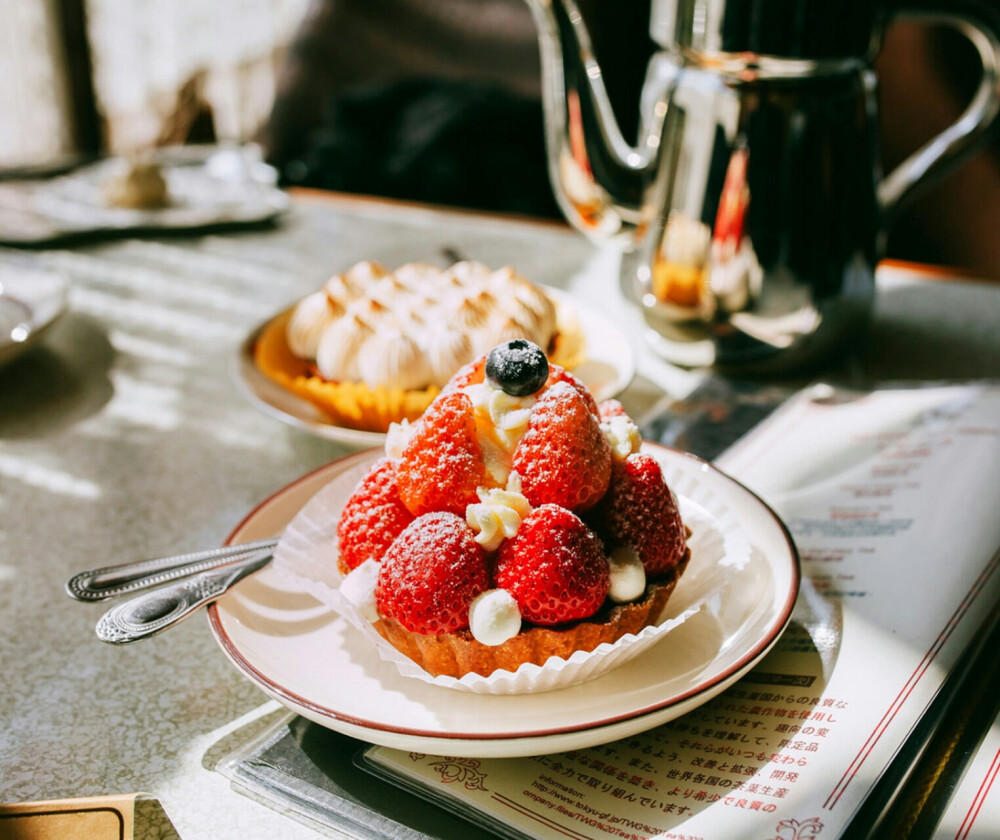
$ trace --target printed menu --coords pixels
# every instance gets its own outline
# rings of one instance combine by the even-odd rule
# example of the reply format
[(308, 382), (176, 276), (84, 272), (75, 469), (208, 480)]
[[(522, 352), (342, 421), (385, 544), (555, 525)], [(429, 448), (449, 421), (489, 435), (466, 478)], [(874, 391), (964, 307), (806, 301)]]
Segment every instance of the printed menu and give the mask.
[(792, 620), (777, 646), (742, 680), (701, 707), (655, 729), (619, 741), (557, 754), (505, 759), (453, 758), (371, 747), (364, 759), (373, 770), (500, 834), (520, 838), (715, 840), (746, 837), (791, 839), (840, 836), (974, 634), (1000, 601), (1000, 515), (1000, 386), (971, 384), (935, 387), (897, 387), (857, 393), (817, 384), (798, 394), (715, 462), (776, 509), (793, 534), (802, 559), (803, 582)]

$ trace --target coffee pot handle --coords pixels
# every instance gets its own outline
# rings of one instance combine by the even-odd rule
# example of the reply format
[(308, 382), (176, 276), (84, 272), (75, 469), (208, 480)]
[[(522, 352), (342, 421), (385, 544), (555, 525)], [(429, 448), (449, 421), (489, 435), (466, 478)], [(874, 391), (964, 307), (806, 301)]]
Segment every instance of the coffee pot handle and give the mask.
[(978, 53), (982, 64), (982, 75), (978, 89), (967, 107), (955, 122), (907, 158), (878, 184), (878, 198), (884, 217), (891, 216), (903, 201), (911, 197), (916, 187), (942, 174), (972, 151), (1000, 111), (1000, 35), (980, 13), (983, 8), (972, 3), (950, 2), (947, 11), (905, 0), (906, 4), (895, 13), (895, 17), (935, 24), (943, 24), (955, 28), (971, 41)]

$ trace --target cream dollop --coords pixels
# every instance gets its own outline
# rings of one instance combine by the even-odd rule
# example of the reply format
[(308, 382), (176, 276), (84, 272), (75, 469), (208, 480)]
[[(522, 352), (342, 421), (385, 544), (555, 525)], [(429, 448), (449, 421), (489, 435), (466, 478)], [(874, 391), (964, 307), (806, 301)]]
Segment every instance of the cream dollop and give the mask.
[(530, 515), (531, 505), (521, 492), (520, 476), (515, 472), (510, 474), (505, 489), (480, 487), (476, 491), (481, 502), (468, 505), (466, 509), (466, 521), (476, 534), (475, 540), (488, 551), (495, 551), (504, 539), (512, 538), (517, 532), (523, 519)]
[(527, 428), (531, 409), (536, 400), (534, 396), (513, 397), (486, 382), (470, 385), (464, 389), (473, 404), (477, 438), (484, 455), (487, 472), (497, 485), (503, 487), (507, 482), (514, 450)]
[(325, 291), (317, 291), (300, 300), (293, 310), (286, 329), (286, 339), (289, 347), (295, 355), (308, 360), (315, 360), (318, 346), (323, 333), (335, 320), (344, 314), (344, 305), (328, 296)]
[(489, 646), (497, 646), (519, 634), (521, 623), (521, 614), (516, 602), (508, 592), (502, 589), (494, 589), (483, 592), (472, 601), (469, 611), (469, 629), (474, 638), (482, 644)]
[(432, 376), (428, 361), (418, 344), (411, 336), (397, 329), (384, 329), (374, 332), (361, 348), (358, 360), (358, 372), (362, 381), (371, 388), (382, 387), (408, 389), (426, 388)]
[(625, 460), (629, 455), (639, 451), (642, 442), (641, 433), (638, 427), (628, 416), (616, 415), (600, 423), (601, 430), (610, 446), (613, 458), (620, 461)]
[(380, 563), (373, 559), (367, 559), (350, 572), (342, 579), (339, 589), (340, 593), (359, 613), (364, 619), (375, 622), (379, 617), (377, 610), (375, 592), (380, 569)]
[(388, 431), (387, 429), (385, 444), (385, 451), (386, 457), (396, 460), (401, 459), (403, 451), (415, 432), (415, 425), (404, 418), (401, 422), (391, 422)]
[(609, 560), (610, 572), (608, 598), (617, 603), (625, 603), (633, 601), (640, 597), (646, 589), (646, 577), (643, 564), (635, 549), (630, 546), (620, 546), (611, 553)]

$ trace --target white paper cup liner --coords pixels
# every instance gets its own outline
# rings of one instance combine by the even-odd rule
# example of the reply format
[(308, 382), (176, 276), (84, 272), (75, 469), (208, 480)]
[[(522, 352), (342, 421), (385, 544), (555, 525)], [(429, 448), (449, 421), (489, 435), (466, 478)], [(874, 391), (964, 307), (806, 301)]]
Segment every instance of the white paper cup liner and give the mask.
[[(277, 547), (273, 565), (275, 570), (294, 579), (294, 583), (345, 618), (371, 641), (381, 658), (394, 664), (402, 675), (444, 687), (484, 694), (511, 694), (536, 693), (568, 687), (600, 676), (640, 654), (696, 614), (713, 597), (723, 592), (728, 569), (748, 564), (752, 552), (734, 514), (690, 469), (679, 469), (667, 459), (658, 457), (668, 484), (678, 497), (682, 518), (692, 533), (687, 543), (692, 557), (658, 624), (647, 626), (639, 634), (627, 634), (612, 644), (602, 644), (591, 652), (577, 651), (567, 659), (552, 657), (541, 666), (526, 662), (515, 671), (496, 671), (487, 677), (473, 673), (461, 677), (433, 676), (389, 644), (338, 590), (342, 576), (337, 567), (337, 524), (342, 508), (380, 453), (374, 451), (371, 458), (337, 476), (306, 504), (287, 527)], [(655, 449), (649, 452), (655, 457), (661, 454)]]

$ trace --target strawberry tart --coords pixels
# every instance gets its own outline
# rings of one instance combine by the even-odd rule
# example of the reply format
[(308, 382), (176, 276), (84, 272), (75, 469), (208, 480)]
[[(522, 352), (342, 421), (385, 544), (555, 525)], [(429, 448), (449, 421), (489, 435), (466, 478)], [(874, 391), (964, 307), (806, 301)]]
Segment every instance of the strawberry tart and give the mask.
[(687, 564), (687, 531), (657, 460), (641, 451), (639, 429), (616, 400), (597, 405), (589, 391), (565, 369), (550, 363), (540, 347), (524, 338), (506, 341), (455, 374), (417, 422), (397, 424), (389, 432), (385, 453), (363, 477), (342, 509), (337, 527), (340, 592), (385, 640), (432, 675), (488, 674), (596, 648), (656, 623)]

